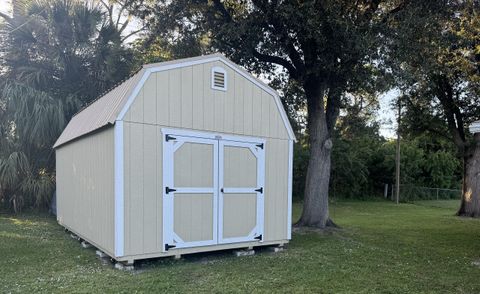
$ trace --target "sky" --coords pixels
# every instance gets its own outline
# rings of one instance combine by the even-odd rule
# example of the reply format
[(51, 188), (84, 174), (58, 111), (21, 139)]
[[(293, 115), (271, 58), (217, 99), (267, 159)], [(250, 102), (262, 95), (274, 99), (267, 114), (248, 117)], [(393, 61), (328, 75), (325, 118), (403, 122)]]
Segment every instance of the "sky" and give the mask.
[[(395, 111), (392, 106), (392, 103), (396, 98), (399, 94), (397, 89), (394, 89), (384, 94), (379, 97), (379, 101), (380, 107), (378, 115), (378, 120), (380, 123), (380, 134), (387, 138), (393, 138), (395, 135), (395, 130), (396, 126), (395, 119)], [(10, 14), (11, 12), (11, 0), (0, 0), (0, 12)]]
[(396, 115), (397, 117), (396, 111), (392, 105), (400, 94), (398, 89), (392, 89), (379, 97), (380, 108), (378, 112), (378, 120), (380, 123), (380, 134), (387, 138), (394, 138), (396, 135), (396, 129), (397, 125), (396, 120)]
[(11, 0), (0, 0), (0, 12), (10, 14), (11, 6)]

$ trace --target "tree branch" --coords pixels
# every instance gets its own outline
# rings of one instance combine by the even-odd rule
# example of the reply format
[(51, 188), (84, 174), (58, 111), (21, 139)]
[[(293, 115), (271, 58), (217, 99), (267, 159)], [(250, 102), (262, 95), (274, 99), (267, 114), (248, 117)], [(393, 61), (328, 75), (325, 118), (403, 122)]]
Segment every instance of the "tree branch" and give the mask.
[(435, 83), (436, 87), (437, 96), (442, 106), (445, 117), (446, 118), (448, 127), (452, 135), (454, 143), (463, 155), (465, 151), (467, 146), (464, 129), (463, 121), (463, 117), (460, 111), (453, 98), (453, 90), (448, 79), (444, 76), (433, 76), (433, 82)]
[(287, 69), (290, 75), (293, 79), (298, 79), (299, 75), (296, 68), (287, 60), (283, 58), (276, 56), (269, 55), (261, 53), (255, 49), (252, 50), (253, 56), (260, 60), (261, 61), (270, 63), (274, 63), (282, 66)]
[(125, 36), (121, 38), (121, 40), (122, 42), (132, 36), (140, 32), (145, 30), (146, 26), (143, 26), (142, 28), (131, 32)]
[(406, 0), (402, 2), (399, 5), (388, 12), (386, 14), (382, 19), (382, 23), (384, 23), (388, 21), (391, 17), (397, 13), (402, 11), (403, 10), (410, 4), (411, 0)]

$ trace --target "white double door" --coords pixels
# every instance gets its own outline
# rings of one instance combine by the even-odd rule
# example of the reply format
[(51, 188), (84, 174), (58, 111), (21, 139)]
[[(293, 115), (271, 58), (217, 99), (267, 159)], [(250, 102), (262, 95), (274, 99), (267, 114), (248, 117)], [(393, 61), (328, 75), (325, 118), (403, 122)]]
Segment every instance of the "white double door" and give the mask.
[(263, 139), (246, 139), (229, 136), (227, 140), (218, 136), (205, 136), (172, 131), (163, 133), (163, 181), (164, 185), (163, 200), (163, 236), (165, 251), (174, 248), (181, 248), (250, 241), (263, 241), (265, 152)]

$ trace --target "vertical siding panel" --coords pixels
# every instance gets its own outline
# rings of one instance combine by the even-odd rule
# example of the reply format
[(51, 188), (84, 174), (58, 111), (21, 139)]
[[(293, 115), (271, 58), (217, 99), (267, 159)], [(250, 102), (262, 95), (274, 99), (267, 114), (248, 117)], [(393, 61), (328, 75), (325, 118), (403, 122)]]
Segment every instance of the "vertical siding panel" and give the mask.
[(240, 134), (244, 134), (244, 98), (245, 82), (243, 77), (236, 73), (234, 75), (235, 88), (234, 91), (234, 133)]
[(277, 122), (278, 128), (278, 138), (287, 139), (289, 139), (289, 137), (287, 129), (284, 123), (283, 124), (283, 120), (281, 117), (280, 113), (277, 112), (277, 118), (278, 116)]
[(181, 90), (182, 83), (181, 82), (181, 69), (174, 69), (169, 72), (169, 125), (173, 127), (180, 127), (181, 125), (182, 118)]
[(234, 123), (235, 89), (235, 72), (225, 65), (221, 66), (226, 69), (227, 90), (224, 94), (224, 124), (223, 129), (225, 132), (232, 133), (234, 132)]
[(275, 153), (274, 154), (277, 160), (275, 162), (275, 172), (274, 170), (275, 178), (274, 184), (275, 186), (275, 199), (274, 204), (275, 210), (275, 216), (274, 223), (275, 230), (274, 239), (280, 239), (282, 226), (282, 211), (281, 207), (283, 206), (281, 199), (283, 193), (282, 188), (282, 161), (278, 160), (282, 155), (282, 150), (281, 145), (279, 140), (272, 140), (276, 147)]
[[(225, 99), (226, 93), (223, 91), (218, 90), (214, 90), (212, 89), (214, 100), (213, 106), (214, 110), (214, 130), (219, 132), (223, 132), (224, 131), (224, 127), (225, 105)], [(212, 66), (217, 66), (225, 68), (224, 64), (220, 62), (215, 62)], [(211, 79), (211, 67), (210, 68), (210, 72), (208, 78), (209, 82)]]
[(266, 164), (265, 177), (265, 196), (264, 203), (265, 211), (264, 218), (264, 222), (265, 240), (273, 240), (274, 233), (272, 227), (274, 218), (273, 215), (274, 211), (273, 210), (275, 187), (273, 172), (274, 172), (274, 158), (272, 158), (274, 151), (274, 146), (270, 140), (265, 143)]
[(269, 98), (270, 105), (269, 114), (269, 122), (268, 120), (269, 126), (269, 131), (270, 137), (274, 138), (278, 138), (278, 126), (279, 128), (278, 120), (280, 119), (276, 106), (276, 104), (273, 97), (269, 95), (268, 94)]
[(156, 117), (157, 124), (162, 125), (168, 125), (169, 119), (169, 71), (163, 71), (155, 73), (157, 82), (156, 97), (157, 103), (156, 108), (157, 115), (156, 113), (157, 119)]
[(131, 124), (131, 151), (130, 155), (131, 169), (130, 180), (131, 178), (130, 203), (130, 222), (131, 226), (130, 231), (130, 246), (133, 253), (142, 252), (143, 248), (143, 217), (144, 213), (143, 198), (144, 191), (143, 178), (143, 162), (144, 164), (143, 155), (143, 124)]
[(192, 128), (192, 121), (193, 117), (192, 108), (193, 100), (192, 102), (193, 96), (192, 92), (193, 90), (192, 67), (186, 67), (181, 70), (181, 102), (181, 126), (185, 128)]
[(156, 239), (157, 229), (157, 212), (156, 201), (157, 197), (156, 186), (157, 177), (156, 172), (157, 152), (155, 131), (156, 133), (156, 127), (151, 125), (144, 125), (143, 128), (144, 132), (143, 141), (144, 141), (143, 148), (143, 167), (144, 171), (143, 176), (143, 184), (144, 188), (143, 199), (143, 224), (144, 228), (143, 241), (143, 253), (150, 253), (155, 252), (157, 245)]
[(131, 161), (132, 157), (131, 146), (131, 123), (124, 123), (124, 215), (124, 246), (125, 254), (129, 254), (133, 251), (130, 245), (131, 228), (130, 224), (131, 216), (130, 210), (131, 202), (130, 200), (131, 196), (131, 178), (132, 180), (131, 171)]
[(224, 130), (225, 105), (225, 96), (226, 96), (225, 92), (218, 90), (213, 90), (214, 94), (214, 101), (213, 105), (214, 109), (214, 130), (219, 132), (223, 132)]
[(156, 87), (157, 89), (156, 82), (156, 78), (155, 74), (151, 74), (144, 84), (143, 91), (143, 99), (144, 101), (143, 106), (144, 118), (143, 122), (149, 124), (155, 124), (157, 120), (156, 118), (157, 100)]
[(192, 124), (194, 129), (204, 129), (204, 94), (203, 71), (203, 64), (199, 65), (193, 67), (192, 71), (193, 89), (192, 88), (193, 94), (193, 119)]
[(142, 122), (144, 122), (144, 113), (143, 109), (144, 97), (144, 92), (143, 88), (142, 88), (135, 99), (130, 108), (130, 117), (129, 121)]
[(260, 136), (262, 132), (262, 90), (256, 86), (254, 86), (253, 89), (253, 115), (252, 119), (253, 123), (252, 133), (256, 136)]
[(210, 78), (211, 70), (211, 64), (204, 64), (203, 67), (203, 77), (201, 77), (203, 84), (204, 95), (203, 96), (204, 101), (203, 105), (204, 113), (204, 128), (207, 130), (214, 130), (215, 123), (214, 118), (214, 109), (215, 99), (213, 91), (211, 88), (211, 82)]
[(244, 83), (244, 91), (243, 95), (244, 105), (244, 134), (248, 135), (252, 135), (253, 134), (252, 129), (253, 131), (253, 85), (251, 82), (244, 80), (243, 85)]
[(261, 134), (263, 136), (271, 137), (270, 128), (269, 129), (270, 124), (269, 119), (270, 121), (270, 117), (272, 97), (267, 93), (263, 91), (262, 90), (261, 103), (262, 107), (260, 108), (262, 109), (261, 120), (262, 129)]

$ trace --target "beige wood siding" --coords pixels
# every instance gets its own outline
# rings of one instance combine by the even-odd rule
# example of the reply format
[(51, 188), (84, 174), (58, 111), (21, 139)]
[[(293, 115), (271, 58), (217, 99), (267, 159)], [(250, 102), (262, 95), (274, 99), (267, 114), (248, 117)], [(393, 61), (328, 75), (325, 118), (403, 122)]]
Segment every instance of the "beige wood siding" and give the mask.
[(154, 125), (130, 123), (124, 123), (124, 196), (125, 222), (124, 243), (125, 255), (146, 254), (154, 252), (158, 252), (162, 250), (162, 141), (160, 127)]
[[(124, 117), (124, 121), (190, 129), (212, 131), (232, 134), (283, 139), (288, 139), (288, 133), (272, 96), (253, 83), (242, 76), (220, 61), (152, 73), (145, 83), (143, 88), (139, 93)], [(215, 66), (223, 67), (227, 73), (227, 91), (211, 90), (211, 68)]]
[(265, 233), (264, 240), (278, 240), (287, 239), (287, 231), (288, 191), (288, 156), (289, 142), (286, 140), (269, 139), (265, 145), (265, 174), (266, 172), (265, 181), (265, 217), (264, 228)]
[(114, 252), (114, 135), (113, 126), (82, 138), (62, 146), (56, 150), (57, 217), (60, 223), (72, 231), (112, 256)]
[[(232, 70), (221, 62), (213, 62), (204, 64), (154, 73), (148, 79), (124, 117), (125, 218), (125, 256), (159, 256), (163, 246), (162, 233), (162, 199), (163, 195), (162, 154), (162, 127), (181, 128), (266, 138), (266, 156), (264, 242), (287, 240), (288, 175), (288, 134), (273, 97), (251, 82)], [(212, 66), (222, 66), (227, 72), (227, 91), (211, 90), (211, 70)]]

